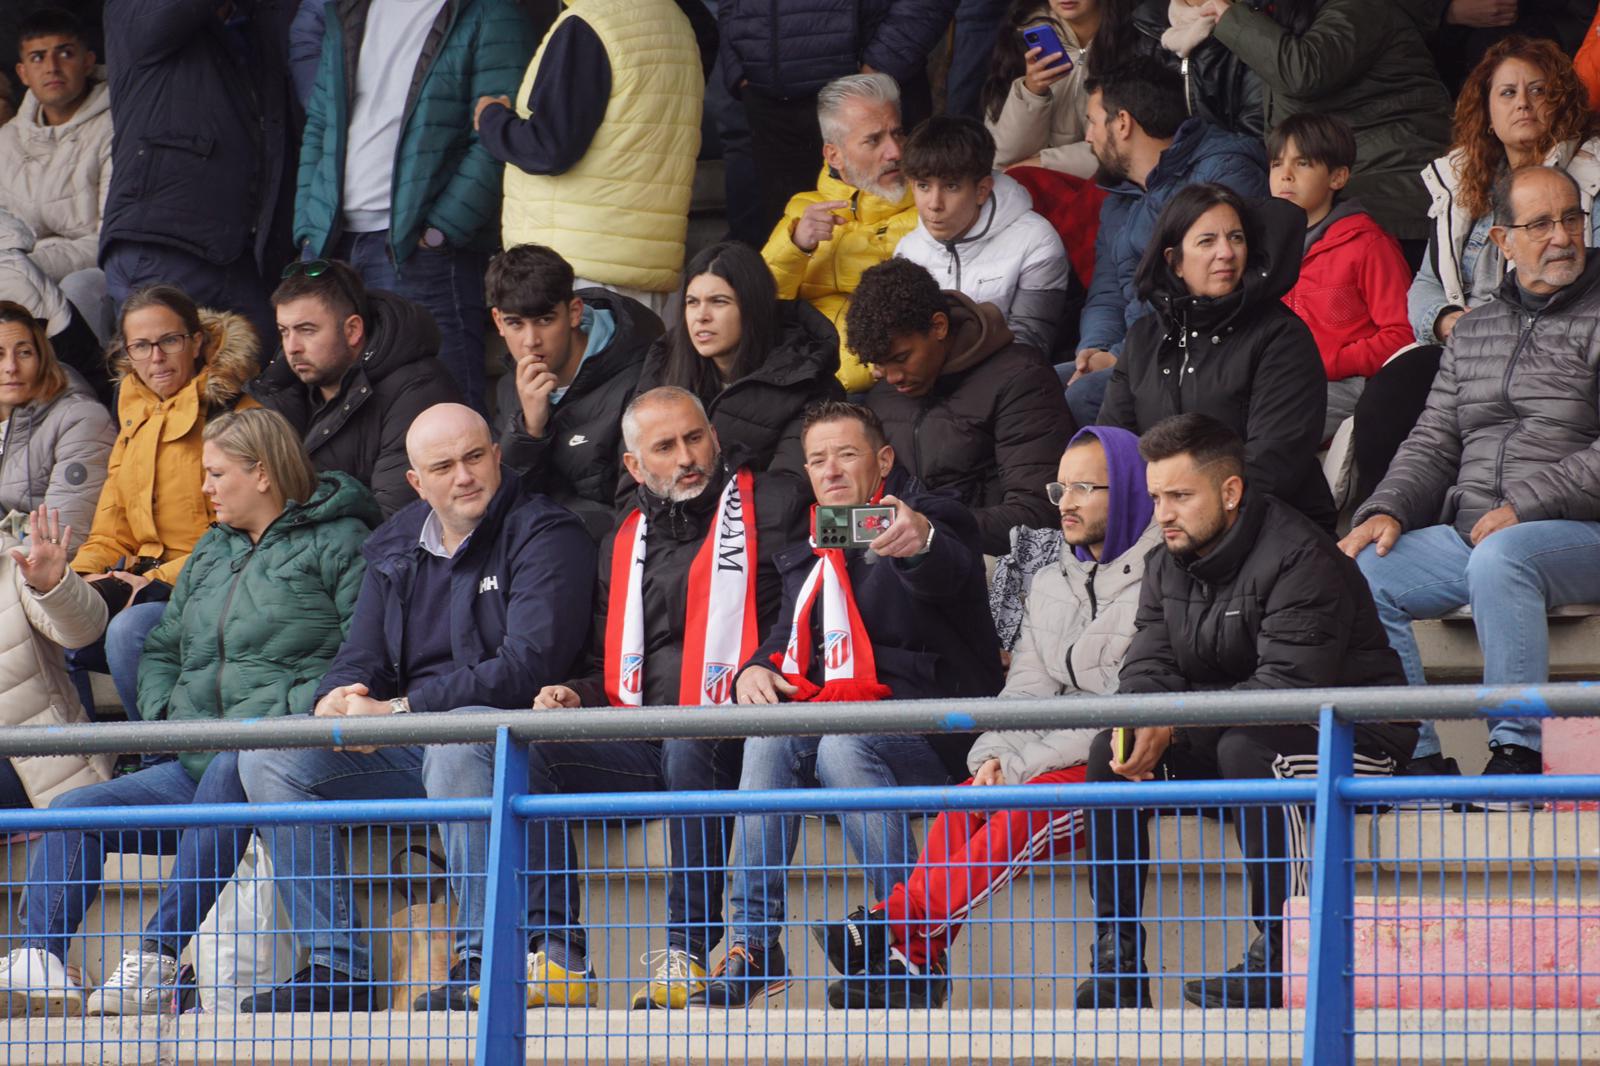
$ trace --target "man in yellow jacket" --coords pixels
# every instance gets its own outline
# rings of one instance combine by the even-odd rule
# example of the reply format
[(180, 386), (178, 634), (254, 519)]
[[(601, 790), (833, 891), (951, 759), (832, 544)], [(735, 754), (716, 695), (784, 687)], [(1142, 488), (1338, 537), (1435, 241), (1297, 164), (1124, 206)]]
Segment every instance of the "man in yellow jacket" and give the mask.
[(846, 344), (844, 320), (851, 296), (865, 270), (891, 258), (899, 241), (917, 225), (918, 216), (899, 163), (905, 135), (900, 123), (899, 89), (894, 80), (884, 73), (866, 73), (837, 78), (818, 93), (818, 117), (822, 135), (824, 163), (816, 190), (799, 193), (791, 199), (761, 254), (775, 277), (780, 299), (805, 299), (833, 321), (841, 337), (839, 380), (848, 392), (863, 392), (874, 384), (871, 375)]

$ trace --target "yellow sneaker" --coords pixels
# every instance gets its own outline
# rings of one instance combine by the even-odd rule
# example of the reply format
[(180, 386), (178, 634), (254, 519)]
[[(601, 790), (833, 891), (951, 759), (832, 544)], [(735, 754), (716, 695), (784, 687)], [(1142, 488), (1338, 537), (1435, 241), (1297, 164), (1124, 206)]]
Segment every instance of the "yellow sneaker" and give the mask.
[(635, 993), (632, 1002), (632, 1010), (667, 1009), (682, 1009), (687, 1005), (690, 995), (703, 991), (707, 974), (701, 964), (684, 949), (668, 948), (646, 953), (640, 961), (648, 966), (653, 963), (655, 967), (650, 983)]
[(528, 978), (527, 1002), (529, 1007), (552, 1006), (578, 1006), (591, 1007), (597, 1005), (599, 999), (595, 976), (591, 970), (576, 974), (550, 962), (543, 951), (529, 953), (527, 970)]

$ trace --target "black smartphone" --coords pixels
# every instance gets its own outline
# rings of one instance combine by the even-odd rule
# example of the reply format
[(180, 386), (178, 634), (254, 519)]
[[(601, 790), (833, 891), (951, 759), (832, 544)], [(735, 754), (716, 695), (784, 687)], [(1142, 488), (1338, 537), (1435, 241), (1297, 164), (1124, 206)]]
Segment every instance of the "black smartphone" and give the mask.
[(1040, 48), (1040, 59), (1058, 53), (1062, 56), (1060, 63), (1070, 70), (1074, 64), (1071, 57), (1053, 26), (1043, 24), (1023, 29), (1022, 35), (1028, 49)]

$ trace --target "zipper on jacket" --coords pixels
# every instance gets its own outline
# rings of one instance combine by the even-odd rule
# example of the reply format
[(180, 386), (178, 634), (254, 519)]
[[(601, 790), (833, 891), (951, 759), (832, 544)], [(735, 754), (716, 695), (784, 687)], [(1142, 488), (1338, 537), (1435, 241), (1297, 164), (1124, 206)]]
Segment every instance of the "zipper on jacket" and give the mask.
[[(1531, 314), (1519, 334), (1519, 338), (1507, 363), (1502, 379), (1502, 400), (1514, 410), (1509, 392), (1509, 388), (1516, 363), (1542, 313), (1542, 309)], [(1502, 504), (1504, 500), (1503, 489), (1503, 466), (1510, 439), (1520, 429), (1523, 420), (1519, 415), (1515, 419), (1511, 428), (1502, 438), (1497, 454), (1494, 487), (1494, 498)]]
[(259, 541), (252, 545), (235, 572), (223, 602), (217, 623), (217, 668), (215, 676), (217, 707), (221, 710), (224, 706), (223, 699), (222, 680), (226, 662), (225, 639), (225, 623), (233, 597), (245, 571), (253, 559), (259, 545)]
[[(1085, 588), (1089, 601), (1091, 622), (1098, 616), (1098, 602), (1095, 587), (1095, 580), (1098, 570), (1098, 564), (1092, 567), (1085, 581)], [(1078, 680), (1072, 663), (1072, 659), (1076, 646), (1076, 640), (1068, 647), (1065, 659), (1065, 665), (1071, 685), (1077, 690), (1082, 691), (1082, 686)]]
[(920, 431), (927, 412), (927, 407), (921, 407), (918, 412), (913, 422), (913, 434), (912, 463), (911, 470), (914, 475), (920, 476)]
[(1190, 66), (1190, 56), (1186, 56), (1181, 59), (1181, 75), (1183, 80), (1186, 114), (1192, 117), (1195, 113)]

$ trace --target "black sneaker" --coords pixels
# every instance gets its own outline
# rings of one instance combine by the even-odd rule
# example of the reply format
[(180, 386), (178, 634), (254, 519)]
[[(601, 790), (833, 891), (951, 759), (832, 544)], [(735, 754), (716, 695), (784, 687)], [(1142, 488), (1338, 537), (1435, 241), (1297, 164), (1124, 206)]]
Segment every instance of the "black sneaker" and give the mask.
[(1460, 776), (1459, 766), (1454, 759), (1445, 757), (1440, 751), (1430, 755), (1412, 758), (1397, 771), (1397, 775), (1410, 776)]
[(852, 974), (829, 985), (828, 1000), (830, 1007), (842, 1009), (939, 1009), (947, 1001), (951, 983), (942, 959), (933, 960), (919, 973), (912, 973), (900, 957), (891, 957), (884, 966), (865, 973)]
[(270, 1013), (307, 1012), (330, 1013), (352, 1011), (369, 1011), (377, 1009), (376, 988), (367, 980), (358, 981), (339, 971), (319, 965), (311, 965), (297, 973), (289, 982), (241, 1001), (237, 1009), (241, 1013)]
[(477, 1000), (472, 993), (480, 978), (481, 960), (474, 957), (459, 961), (451, 968), (446, 984), (418, 995), (412, 1002), (412, 1011), (417, 1012), (448, 1011), (472, 1011), (478, 1008)]
[(1080, 1009), (1152, 1008), (1153, 1004), (1143, 958), (1143, 934), (1125, 931), (1103, 933), (1097, 938), (1092, 957), (1093, 976), (1081, 981), (1075, 989), (1075, 1006)]
[(1243, 960), (1223, 975), (1190, 980), (1184, 983), (1184, 998), (1193, 1005), (1209, 1008), (1280, 1008), (1283, 1004), (1283, 982), (1280, 970), (1281, 948), (1281, 929), (1271, 933), (1259, 934), (1251, 944)]
[(689, 1004), (713, 1007), (744, 1007), (762, 997), (776, 994), (786, 989), (789, 975), (781, 945), (777, 944), (768, 947), (734, 944), (708, 980), (704, 988), (688, 997)]
[(1543, 774), (1542, 752), (1517, 744), (1490, 744), (1491, 755), (1482, 772), (1484, 775), (1499, 774)]
[(823, 923), (811, 927), (812, 936), (822, 948), (830, 964), (840, 974), (846, 976), (866, 972), (875, 961), (881, 966), (889, 957), (892, 938), (885, 922), (885, 912), (881, 910), (870, 913), (863, 907), (858, 907), (845, 918), (835, 922)]

